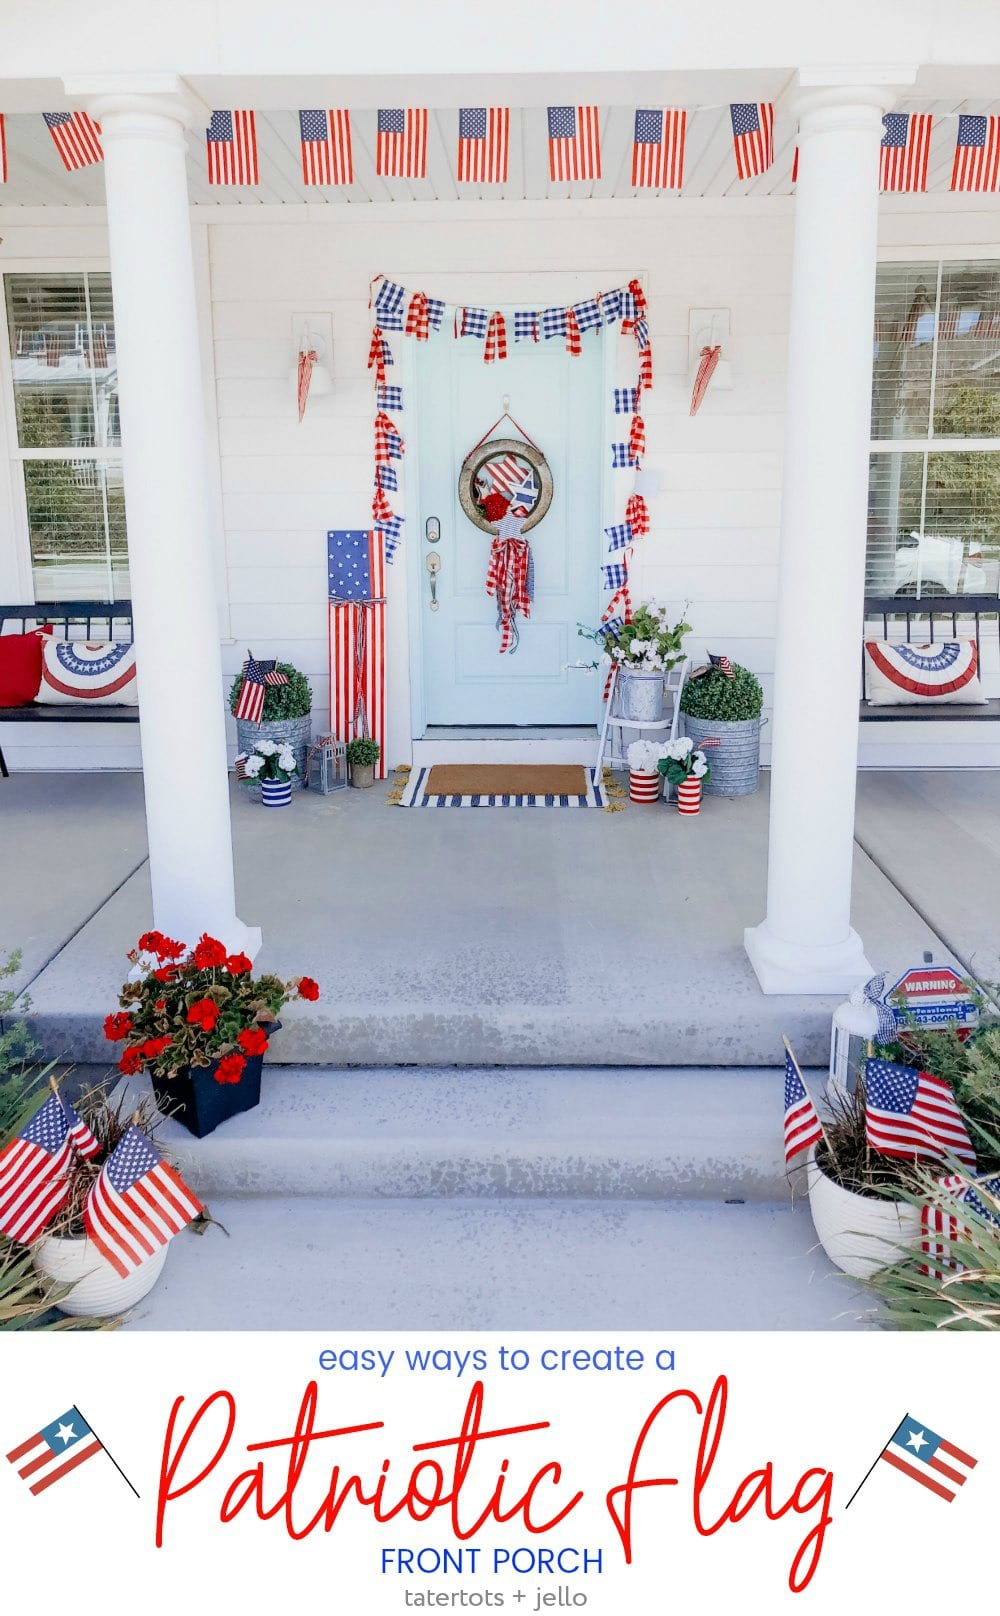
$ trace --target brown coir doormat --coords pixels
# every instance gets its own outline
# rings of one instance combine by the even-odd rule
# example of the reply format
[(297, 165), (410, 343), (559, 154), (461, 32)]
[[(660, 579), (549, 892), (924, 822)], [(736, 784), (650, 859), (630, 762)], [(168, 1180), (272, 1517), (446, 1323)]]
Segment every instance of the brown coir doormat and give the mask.
[(432, 767), (424, 786), (424, 794), (429, 797), (444, 796), (490, 796), (507, 795), (530, 796), (583, 796), (587, 791), (589, 782), (587, 770), (581, 765), (474, 765), (440, 764)]

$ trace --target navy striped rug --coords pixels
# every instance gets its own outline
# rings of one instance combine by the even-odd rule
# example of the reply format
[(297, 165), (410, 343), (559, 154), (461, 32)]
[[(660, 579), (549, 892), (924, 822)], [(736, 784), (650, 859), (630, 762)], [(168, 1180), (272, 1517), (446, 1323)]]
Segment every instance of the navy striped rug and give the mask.
[(604, 808), (608, 801), (604, 785), (594, 777), (594, 771), (586, 770), (587, 790), (584, 794), (544, 795), (521, 794), (426, 795), (426, 786), (431, 771), (429, 767), (412, 769), (399, 806), (421, 808), (499, 808), (514, 807), (537, 808), (567, 807), (576, 808)]

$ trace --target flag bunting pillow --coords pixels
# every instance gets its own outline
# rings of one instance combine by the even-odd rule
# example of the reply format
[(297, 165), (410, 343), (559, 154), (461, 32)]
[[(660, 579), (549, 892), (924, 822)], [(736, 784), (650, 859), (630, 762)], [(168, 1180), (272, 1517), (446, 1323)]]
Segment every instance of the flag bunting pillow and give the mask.
[(135, 675), (135, 646), (130, 643), (47, 640), (43, 648), (41, 679), (37, 700), (40, 704), (69, 705), (80, 703), (109, 706), (134, 706), (138, 704)]
[(865, 641), (866, 677), (865, 686), (869, 705), (907, 705), (960, 703), (981, 704), (986, 700), (978, 674), (978, 653), (975, 640), (920, 644), (905, 642)]

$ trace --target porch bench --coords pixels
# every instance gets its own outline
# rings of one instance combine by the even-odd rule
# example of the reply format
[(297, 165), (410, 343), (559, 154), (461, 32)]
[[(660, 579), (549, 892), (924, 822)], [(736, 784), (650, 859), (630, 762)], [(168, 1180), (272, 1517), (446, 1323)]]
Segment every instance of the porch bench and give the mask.
[[(983, 620), (992, 618), (1000, 646), (1000, 599), (994, 596), (976, 595), (953, 596), (930, 595), (919, 599), (907, 596), (865, 597), (865, 639), (869, 638), (868, 625), (871, 619), (882, 619), (882, 638), (921, 643), (934, 640), (936, 619), (946, 621), (945, 631), (952, 640), (960, 637), (959, 618), (972, 618), (980, 668), (982, 663)], [(1000, 719), (1000, 699), (990, 699), (983, 703), (931, 703), (891, 706), (870, 705), (867, 699), (865, 652), (862, 647), (862, 696), (859, 715), (862, 722), (962, 722)], [(890, 635), (890, 620), (904, 618), (905, 632)], [(921, 620), (926, 620), (926, 627), (914, 628)]]
[[(47, 602), (30, 605), (0, 604), (0, 633), (6, 632), (7, 621), (18, 623), (21, 634), (49, 624), (57, 636), (64, 639), (124, 639), (123, 624), (127, 629), (127, 638), (130, 643), (134, 637), (131, 600), (123, 600), (113, 603), (83, 600), (67, 602)], [(25, 706), (0, 707), (0, 723), (20, 722), (99, 723), (139, 723), (139, 711), (135, 706), (96, 706), (90, 709), (83, 704), (51, 705), (34, 702)], [(9, 771), (0, 746), (0, 777), (7, 778)]]

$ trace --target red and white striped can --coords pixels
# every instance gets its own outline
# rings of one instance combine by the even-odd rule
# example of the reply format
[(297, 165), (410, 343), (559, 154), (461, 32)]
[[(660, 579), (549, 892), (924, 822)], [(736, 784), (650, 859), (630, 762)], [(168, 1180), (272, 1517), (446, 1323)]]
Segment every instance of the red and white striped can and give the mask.
[(651, 773), (629, 770), (629, 800), (636, 803), (651, 803), (656, 801), (660, 794), (662, 783), (662, 778), (658, 772)]
[(702, 793), (702, 779), (693, 775), (689, 775), (678, 783), (676, 788), (678, 812), (685, 815), (697, 814), (700, 810)]

